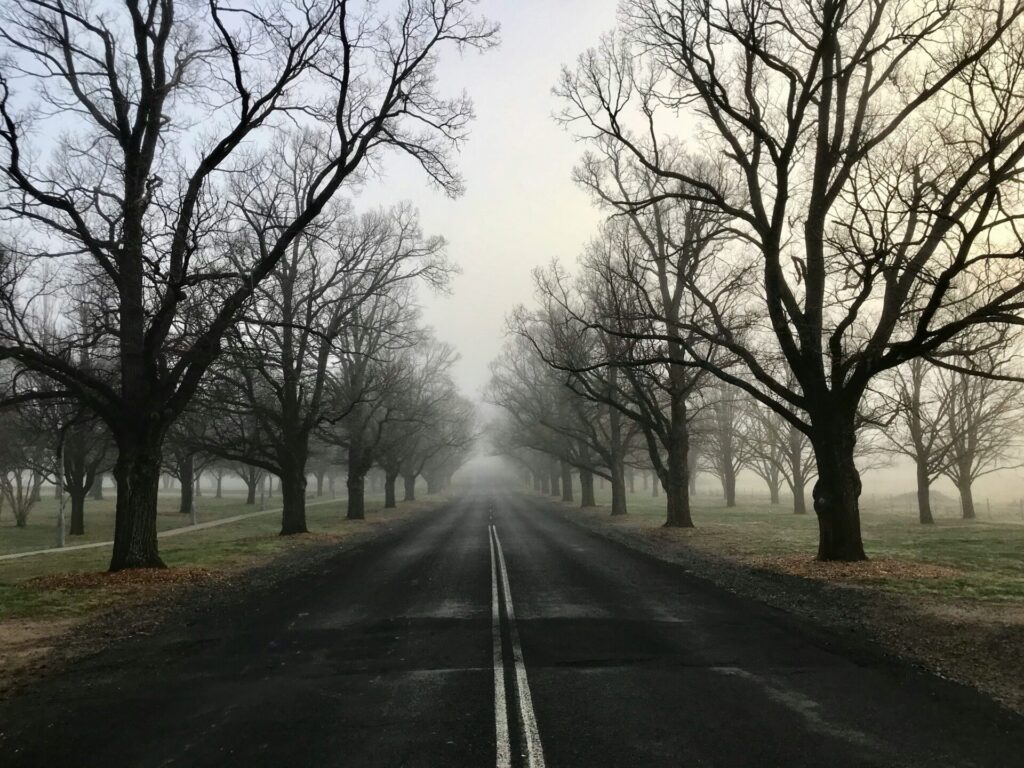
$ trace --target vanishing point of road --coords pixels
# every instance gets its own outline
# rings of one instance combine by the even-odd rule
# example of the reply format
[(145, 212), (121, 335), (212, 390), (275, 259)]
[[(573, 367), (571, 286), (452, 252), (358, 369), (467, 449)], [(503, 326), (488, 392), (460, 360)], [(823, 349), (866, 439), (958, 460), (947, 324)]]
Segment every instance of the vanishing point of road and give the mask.
[(854, 638), (840, 637), (758, 603), (724, 591), (675, 565), (656, 560), (574, 525), (540, 500), (500, 491), (471, 493), (363, 544), (344, 550), (238, 605), (108, 648), (0, 706), (0, 765), (115, 768), (141, 766), (345, 766), (524, 766), (710, 766), (754, 768), (761, 766), (1024, 766), (1024, 722), (973, 691), (913, 669)]

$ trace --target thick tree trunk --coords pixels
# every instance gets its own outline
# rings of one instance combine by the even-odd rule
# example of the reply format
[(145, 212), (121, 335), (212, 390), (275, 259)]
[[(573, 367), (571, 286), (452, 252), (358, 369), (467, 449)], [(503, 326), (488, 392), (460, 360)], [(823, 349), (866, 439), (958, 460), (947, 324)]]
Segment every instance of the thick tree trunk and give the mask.
[(110, 570), (115, 571), (132, 568), (166, 567), (158, 554), (156, 516), (161, 469), (160, 436), (152, 436), (147, 441), (120, 446), (118, 458), (114, 471), (117, 487), (114, 542)]
[(192, 454), (180, 459), (178, 463), (179, 479), (181, 486), (179, 513), (184, 514), (191, 514), (194, 503), (194, 490), (195, 486), (194, 467), (194, 462)]
[(194, 481), (195, 495), (198, 499), (202, 497), (202, 490), (201, 486), (202, 470), (194, 472)]
[(541, 493), (544, 495), (550, 495), (550, 475), (546, 472), (541, 472)]
[(324, 490), (324, 484), (325, 474), (322, 470), (315, 473), (316, 483), (316, 498), (322, 498)]
[(736, 506), (736, 474), (730, 460), (723, 468), (723, 474), (721, 480), (725, 505), (728, 509)]
[(96, 473), (90, 490), (91, 498), (94, 500), (104, 500), (104, 493), (103, 486), (105, 474), (103, 473)]
[(282, 505), (282, 514), (281, 535), (294, 535), (308, 532), (306, 514), (306, 498), (307, 480), (304, 467), (282, 468), (281, 483)]
[(567, 462), (561, 462), (561, 479), (562, 501), (567, 502), (571, 502), (574, 500), (573, 496), (572, 473), (571, 467)]
[(856, 438), (853, 414), (829, 413), (820, 416), (813, 425), (815, 433), (812, 439), (818, 471), (818, 477), (812, 492), (819, 528), (818, 559), (824, 561), (858, 561), (867, 559), (863, 548), (859, 511), (859, 498), (862, 486), (854, 458)]
[(689, 486), (689, 435), (685, 405), (685, 400), (674, 397), (671, 406), (671, 429), (666, 447), (666, 518), (665, 527), (693, 528), (693, 524), (690, 507)]
[(780, 485), (779, 478), (775, 477), (768, 481), (768, 485), (770, 497), (770, 505), (780, 505)]
[(256, 501), (256, 489), (257, 483), (253, 482), (247, 482), (247, 490), (246, 505), (255, 505)]
[(427, 483), (427, 491), (428, 495), (436, 495), (441, 493), (443, 489), (443, 479), (434, 473), (430, 473), (425, 476)]
[(580, 508), (595, 507), (596, 503), (594, 491), (594, 476), (590, 471), (581, 469), (580, 471), (581, 499)]
[(404, 494), (403, 501), (415, 501), (415, 490), (417, 475), (415, 474), (403, 474)]
[(351, 520), (365, 520), (365, 474), (359, 471), (359, 468), (350, 466), (346, 481), (348, 495), (346, 519)]
[(84, 535), (85, 531), (84, 522), (84, 510), (87, 491), (85, 488), (79, 487), (76, 482), (68, 491), (71, 503), (71, 517), (69, 535)]
[(627, 514), (626, 487), (624, 468), (621, 461), (615, 463), (611, 468), (612, 477), (611, 481), (612, 491), (612, 497), (611, 516), (622, 516)]
[(919, 514), (919, 523), (926, 525), (934, 524), (934, 519), (930, 504), (930, 484), (931, 480), (925, 460), (918, 459), (917, 464), (917, 494)]
[(976, 519), (976, 511), (973, 496), (972, 481), (969, 479), (958, 484), (958, 488), (961, 500), (962, 515), (962, 519), (967, 520), (971, 520)]
[(397, 479), (399, 474), (397, 470), (387, 470), (385, 476), (385, 485), (384, 489), (385, 495), (385, 499), (384, 508), (389, 509), (396, 508), (396, 487)]
[(797, 515), (803, 515), (807, 513), (805, 497), (805, 482), (801, 476), (799, 480), (794, 482), (793, 495), (793, 512)]
[(552, 465), (549, 471), (550, 487), (550, 496), (561, 496), (560, 483), (560, 472), (555, 465)]

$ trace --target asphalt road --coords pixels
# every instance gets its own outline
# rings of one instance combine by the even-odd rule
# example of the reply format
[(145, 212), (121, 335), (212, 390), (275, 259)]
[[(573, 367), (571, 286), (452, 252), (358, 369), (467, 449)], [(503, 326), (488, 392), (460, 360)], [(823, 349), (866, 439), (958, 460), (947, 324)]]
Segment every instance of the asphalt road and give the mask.
[(1024, 720), (1007, 714), (976, 693), (895, 662), (855, 639), (836, 637), (757, 603), (729, 594), (671, 564), (663, 563), (583, 530), (524, 496), (476, 494), (348, 551), (235, 606), (98, 653), (67, 673), (0, 705), (0, 766), (504, 766), (932, 766), (1024, 766)]

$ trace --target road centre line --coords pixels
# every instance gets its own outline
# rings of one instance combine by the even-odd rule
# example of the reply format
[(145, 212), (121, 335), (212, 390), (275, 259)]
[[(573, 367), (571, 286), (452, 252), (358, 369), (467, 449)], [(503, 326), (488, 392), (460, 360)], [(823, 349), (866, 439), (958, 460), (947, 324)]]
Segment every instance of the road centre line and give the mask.
[(496, 768), (511, 768), (511, 751), (508, 724), (501, 630), (501, 617), (499, 601), (499, 581), (497, 573), (497, 559), (495, 553), (494, 540), (490, 533), (494, 526), (489, 526), (489, 536), (491, 567), (492, 605), (492, 631), (496, 749)]
[[(542, 745), (534, 711), (515, 615), (503, 549), (495, 525), (490, 525), (492, 564), (492, 600), (495, 607), (492, 611), (492, 631), (498, 631), (495, 641), (495, 659), (496, 671), (501, 651), (500, 624), (493, 624), (498, 602), (498, 575), (500, 575), (500, 585), (504, 595), (505, 616), (512, 650), (516, 689), (522, 733), (522, 741), (526, 751), (526, 768), (544, 768), (545, 764)], [(497, 670), (495, 674), (496, 721), (499, 717), (497, 702), (499, 693), (498, 688)], [(499, 739), (497, 767), (502, 768), (510, 764), (501, 762), (501, 744)], [(504, 675), (502, 675), (502, 709), (504, 709)], [(497, 574), (494, 568), (494, 556), (497, 552)], [(508, 733), (506, 712), (505, 735)]]

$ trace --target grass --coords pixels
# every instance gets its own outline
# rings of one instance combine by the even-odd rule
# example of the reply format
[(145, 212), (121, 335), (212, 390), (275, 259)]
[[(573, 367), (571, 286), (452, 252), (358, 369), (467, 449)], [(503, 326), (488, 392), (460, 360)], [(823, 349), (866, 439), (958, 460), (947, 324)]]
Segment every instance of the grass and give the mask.
[[(894, 567), (892, 577), (872, 578), (871, 583), (895, 592), (983, 602), (1024, 602), (1024, 526), (1010, 509), (1001, 517), (970, 521), (959, 520), (950, 509), (937, 518), (935, 525), (921, 526), (909, 510), (891, 511), (889, 503), (867, 500), (862, 511), (862, 531), (869, 558), (944, 566), (956, 572), (941, 578), (915, 578), (912, 568), (905, 573)], [(813, 513), (797, 517), (786, 504), (773, 506), (764, 501), (746, 499), (730, 510), (719, 500), (701, 495), (694, 500), (693, 513), (696, 529), (679, 533), (680, 540), (705, 552), (737, 559), (762, 563), (794, 556), (813, 557), (817, 547), (817, 522)], [(629, 519), (615, 524), (654, 530), (664, 522), (664, 499), (638, 493), (628, 496)], [(598, 494), (598, 503), (606, 507), (597, 514), (606, 516), (610, 498), (606, 491)]]
[[(161, 539), (160, 554), (170, 568), (229, 572), (266, 561), (283, 552), (324, 540), (325, 535), (337, 541), (379, 525), (381, 521), (398, 518), (435, 505), (440, 499), (427, 497), (424, 501), (400, 504), (398, 510), (383, 510), (383, 497), (368, 493), (366, 521), (347, 521), (344, 516), (345, 498), (330, 500), (311, 498), (307, 501), (307, 520), (312, 536), (279, 537), (280, 513), (273, 513)], [(0, 619), (64, 619), (84, 616), (122, 601), (127, 593), (121, 588), (88, 588), (52, 586), (45, 577), (102, 572), (108, 567), (110, 554), (107, 546), (91, 549), (33, 556), (0, 562)], [(45, 499), (36, 506), (28, 528), (16, 529), (9, 519), (0, 528), (0, 553), (25, 551), (53, 546), (56, 506)], [(91, 500), (86, 507), (86, 537), (68, 537), (68, 545), (109, 540), (113, 531), (113, 502)], [(244, 495), (199, 499), (200, 523), (259, 510), (244, 504)], [(188, 517), (177, 513), (176, 496), (161, 497), (158, 515), (160, 531), (188, 525)], [(268, 500), (267, 510), (276, 509), (280, 498)]]
[[(0, 555), (55, 547), (57, 535), (56, 523), (58, 508), (58, 502), (44, 489), (43, 498), (32, 507), (26, 528), (16, 528), (10, 509), (0, 511)], [(85, 510), (85, 536), (66, 536), (66, 546), (112, 540), (114, 525), (114, 498), (109, 492), (104, 500), (87, 500)], [(229, 493), (220, 499), (209, 496), (198, 497), (196, 502), (199, 522), (206, 522), (230, 516), (258, 511), (259, 507), (245, 504), (244, 493)], [(179, 497), (176, 491), (159, 496), (157, 522), (159, 532), (190, 525), (190, 516), (179, 513)], [(267, 500), (267, 509), (279, 506), (279, 496)], [(66, 503), (66, 515), (70, 524), (70, 505)]]

